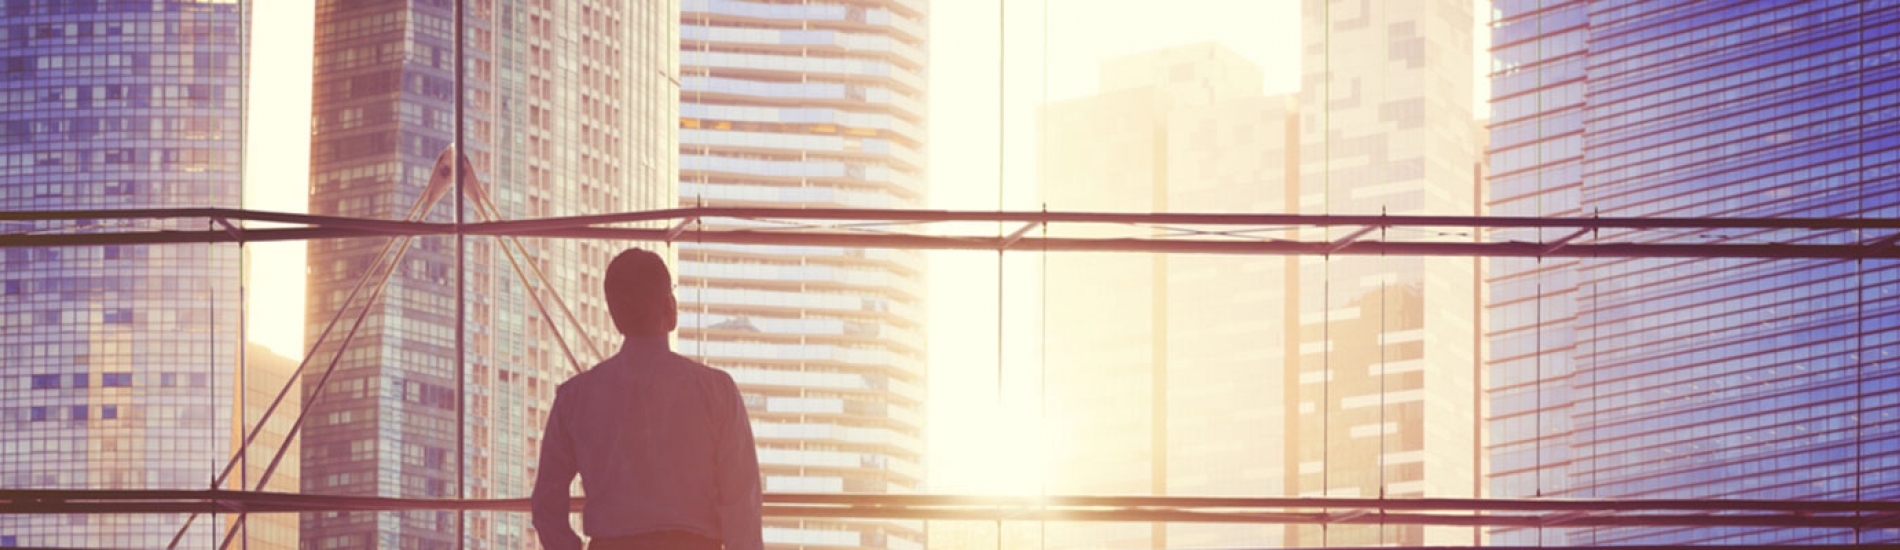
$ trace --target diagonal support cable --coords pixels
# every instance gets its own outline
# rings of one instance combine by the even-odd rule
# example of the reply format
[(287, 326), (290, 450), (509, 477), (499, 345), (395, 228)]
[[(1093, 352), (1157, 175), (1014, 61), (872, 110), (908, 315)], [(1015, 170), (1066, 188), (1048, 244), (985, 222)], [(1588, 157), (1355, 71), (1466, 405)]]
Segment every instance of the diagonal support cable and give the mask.
[[(284, 440), (278, 447), (271, 460), (259, 478), (253, 490), (260, 491), (265, 487), (284, 457), (291, 443), (299, 434), (308, 413), (313, 407), (350, 344), (386, 288), (388, 282), (398, 270), (394, 261), (383, 274), (374, 291), (367, 299), (335, 353), (309, 394), (311, 398), (303, 403), (297, 418), (286, 432)], [(219, 549), (224, 550), (228, 548), (238, 530), (245, 524), (249, 512), (240, 512), (238, 517), (226, 531)], [(414, 238), (404, 238), (396, 253), (398, 258), (408, 249)]]
[[(553, 301), (578, 336), (593, 354), (595, 359), (604, 359), (601, 349), (580, 323), (559, 293), (555, 290), (551, 280), (531, 258), (526, 246), (520, 242), (519, 237), (510, 235), (500, 237), (502, 249), (516, 275), (527, 289), (576, 373), (584, 371), (570, 348), (566, 338), (559, 329), (529, 277), (520, 267), (524, 262), (543, 288), (547, 289)], [(478, 213), (492, 221), (500, 221), (504, 219), (499, 209), (485, 191), (478, 176), (472, 176), (465, 187)], [(465, 155), (461, 160), (463, 164), (463, 173), (475, 174), (474, 169)], [(518, 250), (519, 261), (515, 258)]]
[[(517, 278), (522, 282), (534, 304), (552, 333), (575, 373), (584, 371), (543, 300), (540, 291), (521, 266), (521, 261), (517, 259), (516, 252), (504, 244), (502, 248), (504, 255)], [(540, 282), (540, 288), (551, 288), (550, 282), (543, 278)], [(524, 248), (522, 255), (527, 255)], [(591, 339), (586, 340), (591, 344)]]
[[(387, 265), (391, 275), (414, 237), (404, 236), (388, 240), (366, 269), (324, 329), (310, 346), (304, 358), (287, 378), (286, 382), (260, 417), (256, 428), (244, 434), (241, 445), (211, 482), (213, 488), (222, 486), (229, 478), (246, 450), (254, 444), (264, 425), (276, 411), (314, 357), (316, 352), (328, 338), (378, 268)], [(449, 187), (447, 183), (450, 173), (445, 162), (449, 152), (445, 151), (438, 159), (430, 180), (416, 203), (406, 214), (404, 220), (413, 222), (422, 220), (440, 199)], [(188, 517), (167, 546), (168, 550), (175, 549), (199, 515), (194, 513)], [(364, 306), (363, 313), (367, 313), (389, 278), (386, 274)], [(295, 436), (294, 429), (279, 446), (279, 456)], [(305, 403), (297, 418), (299, 424), (312, 403)], [(235, 525), (241, 525), (245, 519), (241, 513)], [(338, 353), (348, 346), (347, 336)], [(265, 485), (261, 479), (257, 486), (260, 491)], [(349, 335), (354, 336), (355, 330), (353, 326)], [(323, 379), (329, 377), (327, 368)], [(313, 393), (311, 402), (317, 398)]]
[[(250, 447), (261, 433), (263, 424), (274, 414), (312, 359), (315, 351), (328, 337), (369, 280), (366, 276), (360, 279), (347, 296), (342, 305), (310, 347), (310, 351), (287, 378), (286, 383), (262, 414), (256, 428), (245, 433), (240, 445), (221, 471), (213, 477), (210, 484), (212, 488), (222, 487), (238, 465), (244, 451)], [(384, 261), (399, 242), (408, 242), (412, 237), (397, 237), (388, 241), (370, 265), (371, 271)], [(191, 514), (167, 546), (168, 549), (175, 549), (199, 514)]]
[[(279, 466), (291, 443), (298, 435), (309, 412), (320, 397), (341, 358), (398, 269), (400, 258), (414, 242), (416, 237), (405, 237), (401, 242), (371, 294), (365, 301), (352, 325), (316, 384), (308, 393), (312, 397), (303, 403), (298, 415), (255, 485), (255, 490), (262, 490)], [(439, 201), (450, 192), (451, 187), (461, 188), (466, 186), (452, 186), (451, 182), (459, 172), (464, 183), (473, 178), (466, 156), (460, 156), (461, 163), (460, 170), (453, 169), (449, 162), (456, 156), (452, 147), (439, 154), (428, 182), (407, 216), (408, 221), (418, 221), (426, 217)], [(241, 512), (225, 533), (218, 550), (227, 550), (248, 518), (248, 512)], [(268, 419), (267, 415), (258, 422), (260, 429)], [(363, 274), (366, 278), (376, 271), (370, 269)], [(347, 302), (339, 311), (339, 315), (348, 308)], [(286, 388), (293, 381), (287, 379)], [(311, 354), (317, 350), (313, 345)]]
[[(580, 372), (582, 368), (529, 276), (521, 267), (521, 263), (527, 263), (538, 278), (541, 287), (552, 289), (551, 281), (533, 262), (525, 260), (529, 253), (516, 237), (508, 236), (498, 240), (503, 241), (503, 251), (516, 275), (524, 284), (574, 370)], [(314, 389), (312, 402), (306, 403), (282, 444), (256, 485), (256, 490), (262, 490), (288, 449), (288, 444), (300, 430), (306, 414), (314, 403), (314, 396), (320, 395), (336, 365), (370, 310), (393, 275), (397, 267), (392, 260), (389, 270), (384, 273), (374, 293), (370, 297)], [(479, 213), (494, 220), (501, 220), (500, 212), (483, 190), (470, 161), (465, 155), (458, 155), (461, 166), (459, 172), (467, 176), (462, 187)], [(248, 512), (241, 512), (225, 534), (220, 550), (227, 549), (247, 519)], [(423, 198), (433, 204), (447, 189), (446, 184), (438, 184), (438, 178), (432, 177), (430, 186)], [(579, 332), (580, 326), (559, 295), (549, 290), (554, 299)], [(450, 151), (446, 150), (438, 159), (436, 175), (446, 178), (447, 172), (444, 168)], [(413, 240), (405, 237), (402, 247), (397, 253), (398, 258)], [(426, 215), (427, 207), (420, 213), (412, 211), (412, 216)], [(510, 242), (519, 250), (520, 258), (516, 257), (517, 251), (509, 248)], [(594, 342), (583, 334), (583, 339), (592, 347)]]

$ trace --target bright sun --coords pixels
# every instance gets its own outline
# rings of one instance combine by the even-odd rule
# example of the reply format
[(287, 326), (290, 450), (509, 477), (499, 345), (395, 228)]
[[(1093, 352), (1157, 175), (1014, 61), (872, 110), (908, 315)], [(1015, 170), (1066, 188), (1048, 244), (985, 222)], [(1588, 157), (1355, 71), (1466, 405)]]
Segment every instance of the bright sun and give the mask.
[(1058, 443), (1043, 435), (1034, 404), (986, 406), (973, 404), (954, 410), (939, 409), (936, 414), (954, 414), (962, 417), (953, 423), (942, 423), (944, 433), (932, 434), (930, 460), (939, 461), (931, 466), (929, 492), (957, 494), (1037, 495), (1042, 492), (1047, 460), (1052, 443)]

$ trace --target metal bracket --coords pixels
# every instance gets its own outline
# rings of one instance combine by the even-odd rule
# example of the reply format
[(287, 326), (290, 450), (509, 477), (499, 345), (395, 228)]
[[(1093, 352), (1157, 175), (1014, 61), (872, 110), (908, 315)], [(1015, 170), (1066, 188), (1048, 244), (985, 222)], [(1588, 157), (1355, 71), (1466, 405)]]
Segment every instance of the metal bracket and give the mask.
[(245, 240), (244, 232), (242, 228), (225, 218), (218, 217), (216, 218), (211, 218), (212, 221), (223, 228), (226, 233), (230, 235), (236, 240), (240, 242)]
[(1382, 226), (1373, 225), (1364, 227), (1354, 232), (1333, 241), (1326, 251), (1327, 254), (1339, 252), (1356, 243), (1357, 239), (1381, 228)]
[(999, 250), (1006, 250), (1022, 239), (1029, 232), (1045, 223), (1041, 221), (1033, 221), (1027, 223), (1023, 226), (1003, 239), (999, 246)]
[(1576, 231), (1544, 246), (1542, 253), (1546, 255), (1556, 252), (1569, 244), (1575, 240), (1591, 233), (1595, 229), (1591, 228), (1584, 228)]
[(699, 221), (700, 218), (696, 216), (687, 216), (682, 218), (668, 230), (665, 235), (665, 242), (672, 243), (691, 225)]

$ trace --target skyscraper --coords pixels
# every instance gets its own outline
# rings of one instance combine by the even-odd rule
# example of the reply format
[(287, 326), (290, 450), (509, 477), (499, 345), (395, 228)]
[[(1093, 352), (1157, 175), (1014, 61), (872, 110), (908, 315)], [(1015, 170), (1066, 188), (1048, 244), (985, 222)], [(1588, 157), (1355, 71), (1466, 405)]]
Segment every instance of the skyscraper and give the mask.
[[(310, 212), (382, 219), (401, 218), (419, 201), (437, 158), (451, 144), (455, 112), (453, 6), (467, 5), (465, 120), (467, 150), (484, 196), (467, 207), (466, 219), (549, 217), (665, 208), (673, 203), (676, 101), (677, 2), (635, 0), (574, 0), (368, 3), (327, 0), (317, 3)], [(600, 241), (523, 239), (520, 249), (491, 238), (469, 238), (466, 296), (457, 296), (453, 240), (427, 237), (411, 245), (325, 387), (317, 387), (350, 323), (366, 306), (362, 297), (346, 307), (344, 301), (359, 278), (383, 275), (370, 267), (384, 243), (376, 238), (309, 243), (309, 341), (339, 313), (346, 321), (315, 353), (303, 387), (313, 405), (303, 435), (305, 493), (422, 497), (457, 496), (457, 459), (464, 456), (469, 498), (526, 497), (534, 476), (538, 443), (555, 386), (617, 350), (619, 341), (600, 296), (602, 270), (624, 244)], [(304, 515), (303, 544), (314, 547), (448, 548), (456, 546), (455, 513), (430, 512)], [(536, 540), (525, 514), (471, 514), (467, 527), (469, 548), (519, 548)], [(468, 300), (466, 387), (457, 387), (456, 308), (458, 299)], [(430, 221), (451, 221), (453, 208), (445, 203), (425, 211)], [(466, 406), (467, 425), (457, 424), (456, 403)], [(465, 430), (467, 447), (458, 448), (458, 430)], [(556, 296), (576, 318), (570, 324)]]
[[(1289, 492), (1301, 495), (1377, 497), (1477, 496), (1477, 343), (1476, 260), (1464, 258), (1302, 256), (1297, 279), (1297, 372), (1289, 374), (1289, 444), (1296, 446), (1287, 466)], [(1341, 0), (1307, 0), (1303, 5), (1300, 172), (1297, 213), (1308, 214), (1472, 215), (1477, 212), (1474, 178), (1472, 2), (1448, 0), (1372, 4)], [(1473, 530), (1464, 528), (1308, 526), (1288, 528), (1290, 545), (1472, 544)], [(1442, 236), (1355, 234), (1355, 227), (1311, 230), (1305, 239), (1472, 239), (1471, 234)]]
[[(1106, 253), (1064, 253), (1047, 257), (1047, 432), (1052, 440), (1047, 489), (1052, 494), (1267, 496), (1283, 494), (1283, 413), (1285, 258)], [(1202, 43), (1117, 58), (1102, 66), (1100, 94), (1049, 104), (1042, 114), (1041, 193), (1051, 209), (1070, 211), (1265, 213), (1282, 211), (1298, 171), (1293, 97), (1262, 95), (1263, 69), (1218, 43)], [(1051, 523), (1046, 532), (1049, 547), (1071, 548), (1263, 545), (1279, 539), (1277, 528), (1236, 526)]]
[[(283, 443), (295, 419), (293, 414), (273, 414), (267, 421), (263, 414), (286, 384), (292, 387), (278, 407), (280, 411), (297, 411), (302, 402), (300, 382), (292, 377), (299, 361), (278, 355), (262, 345), (247, 342), (243, 374), (245, 425), (259, 433), (246, 455), (239, 462), (244, 471), (240, 479), (252, 487), (268, 468), (273, 455)], [(246, 519), (241, 534), (246, 537), (242, 548), (261, 550), (293, 550), (299, 548), (300, 519), (298, 514), (284, 513), (280, 514), (251, 514)], [(285, 451), (284, 457), (265, 487), (268, 492), (295, 492), (300, 488), (301, 456), (298, 443), (293, 441)]]
[[(923, 255), (918, 251), (807, 246), (747, 247), (695, 244), (689, 229), (679, 240), (680, 352), (731, 373), (740, 386), (752, 418), (766, 491), (878, 493), (911, 493), (923, 489), (924, 363)], [(925, 102), (928, 48), (926, 0), (817, 1), (791, 4), (728, 0), (683, 0), (680, 18), (680, 205), (921, 208), (926, 198)], [(767, 520), (764, 540), (771, 545), (919, 548), (925, 540), (921, 521), (825, 520)]]
[[(207, 486), (231, 454), (238, 350), (240, 256), (235, 244), (7, 248), (0, 269), (0, 489), (201, 489)], [(6, 0), (0, 3), (0, 162), (0, 210), (52, 210), (238, 206), (246, 1), (81, 2)], [(153, 547), (165, 545), (184, 523), (184, 515), (0, 515), (0, 546)], [(218, 522), (200, 518), (183, 543), (197, 547), (209, 546), (223, 530)], [(203, 230), (208, 219), (136, 221), (139, 228)], [(54, 228), (22, 222), (0, 229), (7, 232)]]
[[(1493, 260), (1490, 281), (1492, 496), (1639, 498), (1895, 499), (1900, 490), (1893, 464), (1900, 459), (1900, 375), (1895, 262), (1758, 259), (1586, 259), (1570, 261)], [(1900, 7), (1888, 2), (1715, 3), (1546, 1), (1500, 3), (1494, 29), (1490, 195), (1496, 215), (1893, 218), (1900, 214), (1900, 121)], [(1736, 544), (1892, 542), (1895, 530), (1737, 528), (1497, 530), (1500, 543)], [(1797, 238), (1816, 243), (1867, 244), (1881, 235), (1855, 232), (1801, 235), (1767, 232), (1605, 232), (1577, 241), (1768, 242)], [(1512, 238), (1563, 238), (1526, 233)]]

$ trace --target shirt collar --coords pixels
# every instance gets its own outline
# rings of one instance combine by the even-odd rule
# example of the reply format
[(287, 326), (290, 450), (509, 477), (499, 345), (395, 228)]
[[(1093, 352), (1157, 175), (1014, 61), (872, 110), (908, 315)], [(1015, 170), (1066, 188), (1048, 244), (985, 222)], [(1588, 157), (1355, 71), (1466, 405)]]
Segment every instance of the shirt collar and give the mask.
[(634, 356), (663, 354), (671, 351), (668, 335), (628, 335), (624, 340), (619, 352), (618, 356)]

